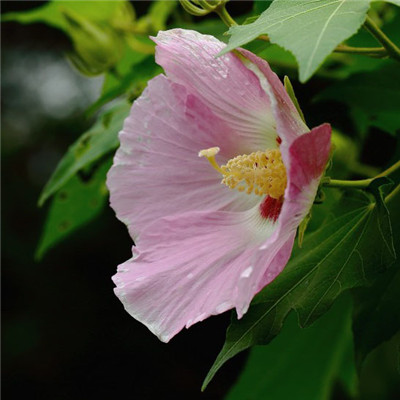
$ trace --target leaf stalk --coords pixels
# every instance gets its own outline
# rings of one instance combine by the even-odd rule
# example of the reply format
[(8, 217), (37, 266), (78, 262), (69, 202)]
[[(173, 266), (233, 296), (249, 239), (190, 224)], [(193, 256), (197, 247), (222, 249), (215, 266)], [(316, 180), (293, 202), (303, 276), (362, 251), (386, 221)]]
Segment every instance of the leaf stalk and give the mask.
[(386, 50), (389, 56), (398, 61), (400, 61), (400, 50), (385, 34), (378, 26), (368, 15), (364, 23), (364, 27), (379, 41)]
[[(387, 176), (391, 174), (400, 168), (400, 160), (394, 164), (390, 167), (372, 178), (360, 180), (341, 180), (331, 179), (330, 177), (326, 177), (321, 181), (321, 185), (323, 186), (335, 188), (349, 188), (366, 189), (370, 184), (374, 180), (380, 177)], [(398, 189), (396, 188), (388, 197), (395, 191)]]

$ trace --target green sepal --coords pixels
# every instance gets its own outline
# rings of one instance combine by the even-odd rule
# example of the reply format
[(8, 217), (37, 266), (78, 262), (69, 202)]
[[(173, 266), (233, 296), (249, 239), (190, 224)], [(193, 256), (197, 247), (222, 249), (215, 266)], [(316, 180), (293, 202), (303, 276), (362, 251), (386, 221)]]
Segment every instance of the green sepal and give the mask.
[(294, 104), (298, 112), (304, 123), (306, 123), (304, 115), (301, 109), (297, 99), (295, 95), (293, 87), (289, 78), (287, 75), (285, 75), (284, 80), (284, 86), (286, 90), (286, 91)]

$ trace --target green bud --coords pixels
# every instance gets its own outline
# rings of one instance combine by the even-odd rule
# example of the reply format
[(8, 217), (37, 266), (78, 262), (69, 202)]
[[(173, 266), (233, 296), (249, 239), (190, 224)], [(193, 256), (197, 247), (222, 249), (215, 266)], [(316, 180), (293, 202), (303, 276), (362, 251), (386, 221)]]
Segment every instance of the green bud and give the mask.
[(113, 67), (118, 61), (122, 54), (122, 45), (120, 37), (111, 29), (107, 27), (103, 27), (83, 17), (77, 13), (69, 9), (63, 9), (62, 12), (68, 24), (68, 31), (73, 42), (74, 51), (68, 54), (68, 58), (77, 69), (84, 74), (89, 76), (93, 76), (101, 74)]
[(136, 14), (134, 9), (131, 3), (127, 2), (120, 2), (110, 22), (111, 24), (116, 30), (124, 32), (129, 32), (133, 30), (133, 27), (136, 20)]

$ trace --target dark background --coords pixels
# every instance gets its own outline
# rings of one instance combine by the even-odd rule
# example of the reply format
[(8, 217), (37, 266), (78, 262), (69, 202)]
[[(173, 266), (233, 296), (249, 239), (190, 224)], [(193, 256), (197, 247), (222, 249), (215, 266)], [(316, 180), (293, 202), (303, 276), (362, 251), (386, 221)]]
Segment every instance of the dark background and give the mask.
[[(116, 266), (131, 256), (131, 241), (126, 229), (115, 217), (111, 209), (107, 207), (101, 216), (48, 253), (40, 263), (35, 262), (33, 257), (42, 229), (48, 205), (37, 209), (39, 193), (66, 149), (93, 122), (84, 118), (83, 111), (98, 97), (102, 78), (83, 78), (70, 67), (63, 54), (71, 45), (61, 33), (42, 24), (26, 25), (5, 22), (2, 26), (2, 218), (2, 264), (3, 268), (2, 293), (3, 328), (2, 344), (3, 372), (3, 395), (8, 399), (105, 399), (118, 398), (141, 399), (221, 399), (234, 381), (247, 355), (242, 354), (226, 365), (204, 393), (200, 393), (201, 384), (223, 343), (230, 313), (212, 318), (181, 333), (167, 345), (160, 342), (144, 327), (127, 314), (113, 292), (111, 277), (116, 272)], [(320, 107), (309, 102), (313, 95), (326, 83), (322, 80), (313, 80), (302, 87), (294, 82), (296, 92), (312, 127), (329, 119), (350, 132), (352, 127), (343, 109), (336, 105)], [(380, 132), (373, 132), (363, 150), (363, 157), (372, 165), (381, 166), (393, 155), (394, 139)], [(27, 9), (45, 2), (2, 1), (2, 12)], [(234, 2), (229, 8), (233, 15), (252, 5), (247, 3)], [(139, 14), (144, 12), (148, 4), (135, 1), (135, 7)], [(336, 398), (342, 398), (339, 390)]]

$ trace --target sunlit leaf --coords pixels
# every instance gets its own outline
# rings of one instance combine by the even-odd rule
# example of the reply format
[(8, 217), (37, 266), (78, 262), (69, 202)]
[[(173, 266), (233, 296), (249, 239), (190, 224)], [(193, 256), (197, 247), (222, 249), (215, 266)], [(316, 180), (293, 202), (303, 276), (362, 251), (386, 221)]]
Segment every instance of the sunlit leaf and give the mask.
[(102, 115), (94, 126), (80, 137), (68, 150), (58, 165), (56, 169), (43, 190), (39, 200), (39, 205), (41, 205), (52, 195), (58, 190), (75, 174), (80, 170), (114, 149), (118, 146), (118, 133), (122, 126), (124, 120), (128, 114), (130, 105), (125, 101)]
[(103, 1), (99, 2), (91, 1), (66, 1), (58, 0), (56, 1), (51, 1), (40, 7), (21, 12), (14, 12), (8, 13), (2, 16), (2, 21), (14, 21), (25, 24), (36, 23), (45, 23), (50, 26), (63, 30), (67, 34), (69, 34), (69, 25), (63, 13), (63, 9), (67, 9), (77, 13), (83, 18), (87, 18), (94, 21), (101, 22), (107, 22), (113, 14), (117, 12), (117, 8), (125, 1)]
[(310, 78), (323, 61), (335, 48), (340, 43), (356, 33), (365, 19), (369, 6), (369, 1), (328, 0), (318, 0), (314, 1), (302, 0), (297, 1), (283, 0), (275, 0), (269, 8), (261, 14), (258, 20), (251, 24), (231, 27), (229, 31), (231, 37), (228, 45), (221, 54), (243, 45), (263, 34), (267, 34), (271, 42), (279, 45), (292, 52), (298, 61), (300, 81), (304, 82)]
[(73, 176), (53, 198), (45, 223), (44, 228), (35, 256), (37, 259), (41, 259), (48, 250), (73, 232), (77, 229), (91, 220), (100, 213), (107, 201), (107, 197), (108, 193), (105, 184), (106, 174), (111, 165), (111, 159), (109, 159), (97, 168), (90, 177), (83, 179), (79, 176)]
[[(349, 298), (344, 298), (332, 307), (330, 311), (309, 328), (301, 329), (298, 325), (296, 316), (293, 312), (287, 319), (279, 336), (266, 346), (257, 346), (252, 349), (243, 373), (226, 398), (226, 400), (281, 400), (296, 399), (319, 400), (329, 399), (334, 382), (340, 376), (345, 359), (350, 361), (349, 366), (355, 372), (354, 357), (352, 352), (351, 313), (351, 303)], [(349, 369), (348, 374), (352, 374)]]
[[(254, 345), (268, 343), (278, 334), (286, 317), (291, 310), (296, 310), (302, 327), (308, 326), (326, 312), (338, 296), (348, 289), (369, 285), (395, 261), (395, 253), (389, 216), (380, 196), (376, 196), (375, 203), (371, 203), (365, 194), (362, 205), (325, 224), (305, 238), (301, 249), (295, 249), (294, 254), (282, 273), (255, 298), (247, 314), (239, 321), (234, 316), (228, 329), (225, 344), (205, 380), (205, 387), (222, 365), (236, 354)], [(380, 181), (381, 186), (388, 185), (388, 180)], [(381, 192), (374, 183), (371, 190)], [(345, 208), (351, 206), (349, 201)], [(359, 203), (358, 196), (355, 203)]]

